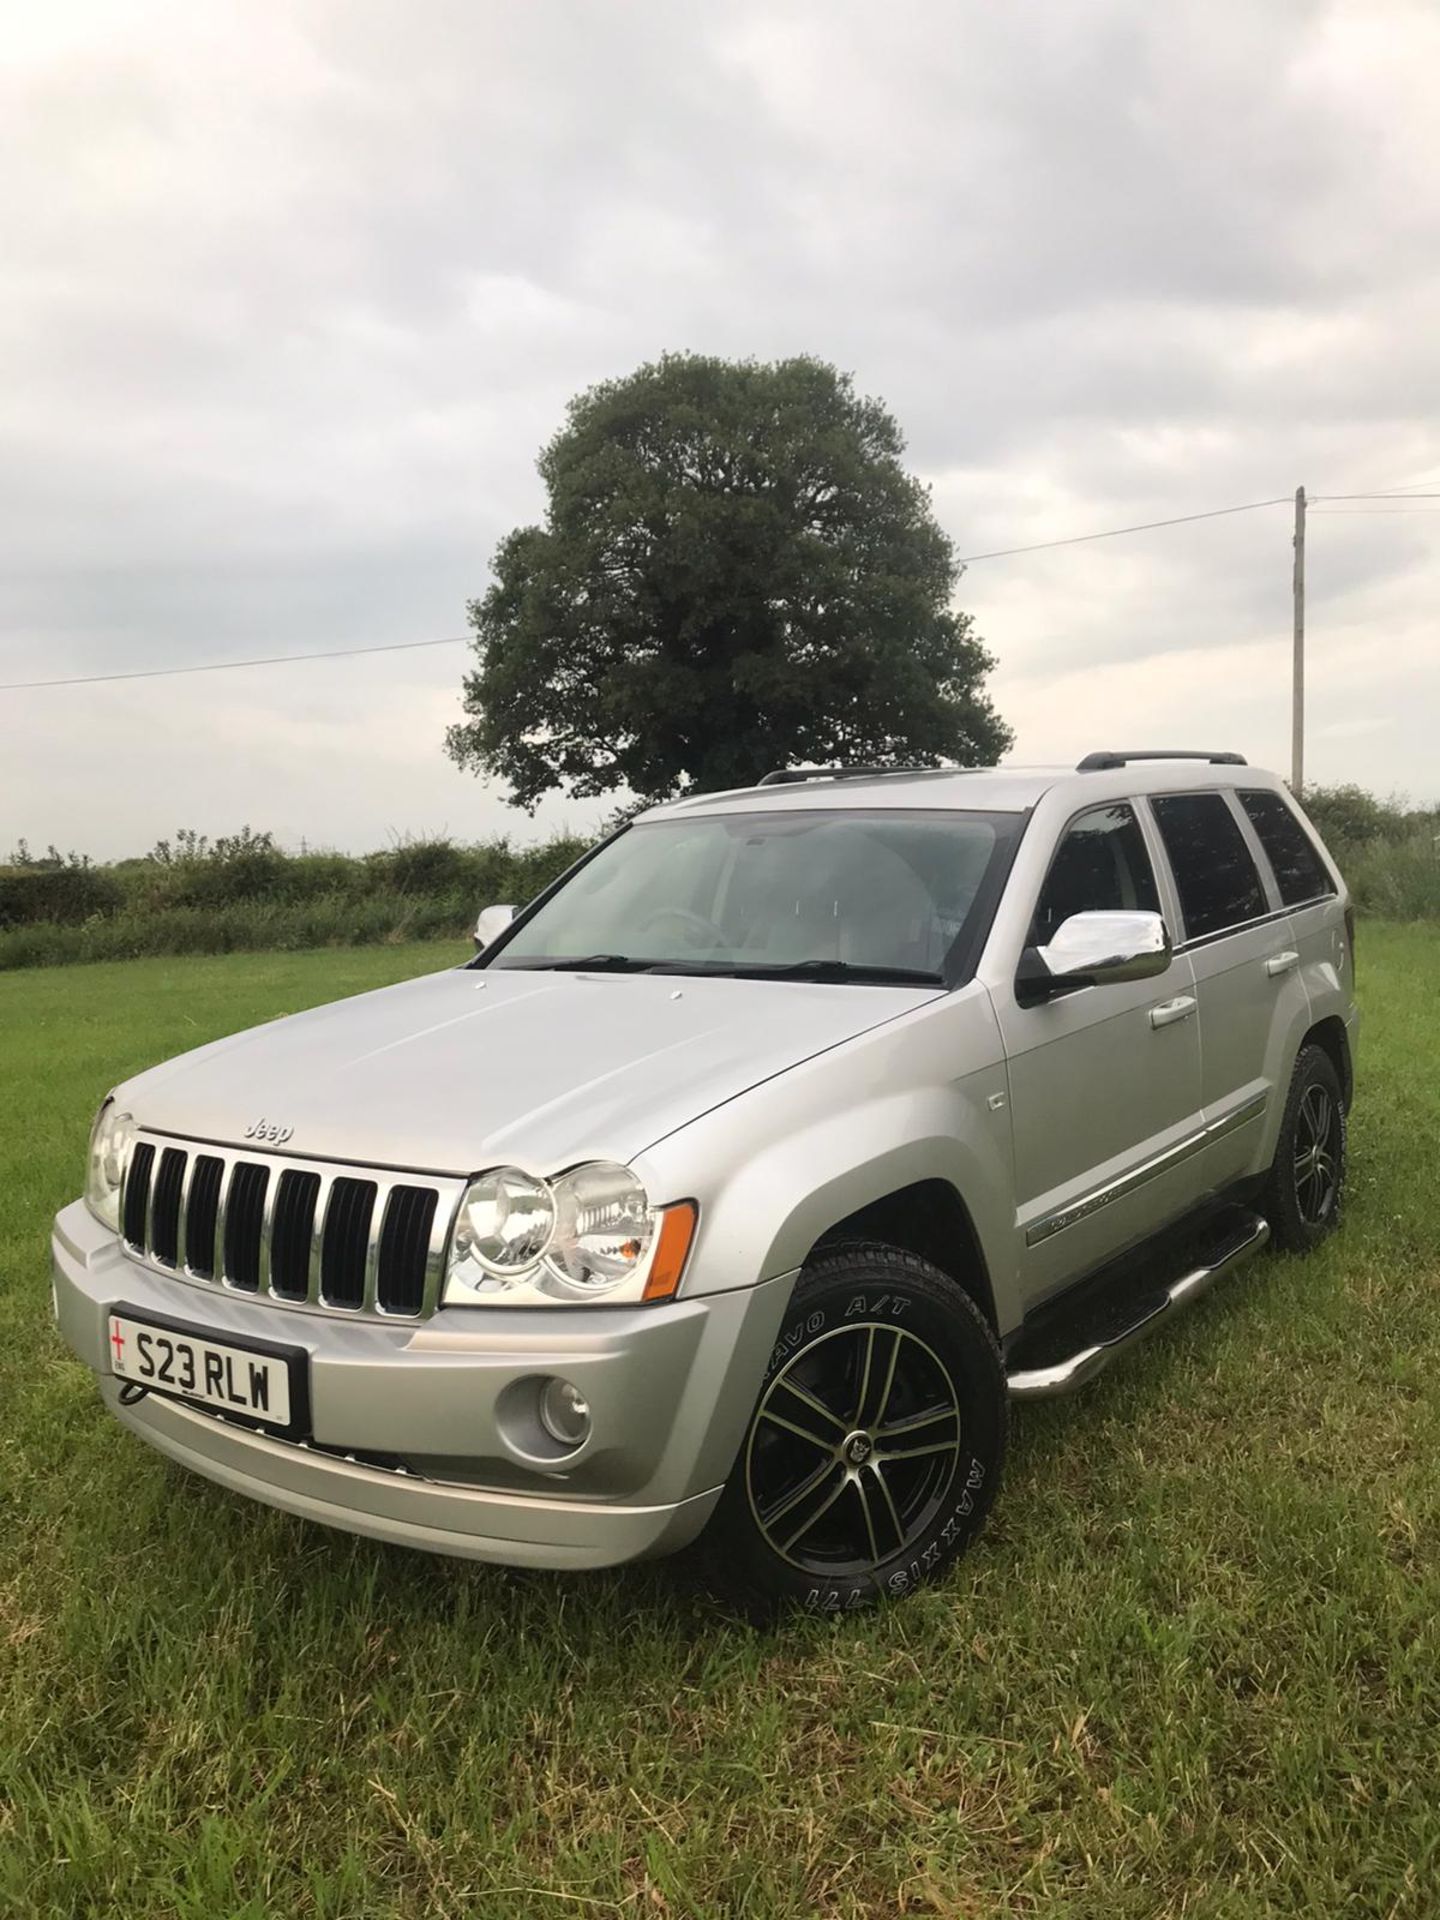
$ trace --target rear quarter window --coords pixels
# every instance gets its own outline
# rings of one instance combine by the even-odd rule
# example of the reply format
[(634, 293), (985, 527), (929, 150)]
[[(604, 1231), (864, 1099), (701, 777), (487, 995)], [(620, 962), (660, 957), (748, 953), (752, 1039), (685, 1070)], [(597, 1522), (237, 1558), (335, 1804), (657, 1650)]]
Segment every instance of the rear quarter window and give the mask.
[(1301, 822), (1283, 795), (1271, 790), (1242, 790), (1238, 796), (1272, 867), (1283, 903), (1291, 906), (1334, 894), (1334, 884)]
[(1150, 802), (1176, 882), (1188, 940), (1238, 927), (1265, 914), (1269, 909), (1261, 878), (1236, 817), (1221, 794), (1211, 793), (1151, 795)]

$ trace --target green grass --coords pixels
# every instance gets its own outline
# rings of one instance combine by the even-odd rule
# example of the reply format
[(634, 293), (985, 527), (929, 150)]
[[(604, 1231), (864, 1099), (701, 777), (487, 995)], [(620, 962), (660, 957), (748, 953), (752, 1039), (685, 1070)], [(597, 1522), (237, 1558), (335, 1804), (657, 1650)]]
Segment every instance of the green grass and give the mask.
[(110, 1083), (153, 1059), (258, 1019), (462, 957), (435, 947), (140, 962), (0, 976), (0, 1865), (0, 1913), (238, 1920), (429, 1916), (992, 1916), (1432, 1916), (1440, 1900), (1440, 1232), (1437, 938), (1423, 929), (1365, 926), (1359, 951), (1366, 1018), (1348, 1225), (1313, 1261), (1260, 1260), (1073, 1402), (1020, 1411), (1006, 1487), (984, 1540), (944, 1584), (876, 1616), (832, 1622), (800, 1617), (758, 1634), (662, 1565), (567, 1579), (434, 1561), (303, 1525), (184, 1476), (111, 1423), (49, 1326), (45, 1236), (51, 1211), (76, 1193), (90, 1110)]

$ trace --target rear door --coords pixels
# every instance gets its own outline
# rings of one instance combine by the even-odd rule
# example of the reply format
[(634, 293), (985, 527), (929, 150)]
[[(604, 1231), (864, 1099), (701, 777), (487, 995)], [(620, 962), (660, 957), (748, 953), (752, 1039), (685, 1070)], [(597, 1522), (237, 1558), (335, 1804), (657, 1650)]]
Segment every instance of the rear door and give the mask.
[(1337, 880), (1287, 796), (1274, 789), (1239, 789), (1238, 801), (1269, 863), (1282, 903), (1289, 909), (1291, 933), (1313, 1018), (1319, 1011), (1330, 1012), (1353, 993), (1353, 956), (1350, 952)]
[(1214, 1189), (1261, 1168), (1277, 1104), (1284, 1099), (1298, 1034), (1306, 1024), (1308, 1002), (1289, 913), (1262, 862), (1235, 794), (1221, 790), (1152, 795), (1148, 802), (1169, 864), (1179, 905), (1184, 956), (1192, 966), (1199, 1005), (1202, 1103), (1208, 1132), (1204, 1164), (1207, 1185)]
[[(1194, 1195), (1202, 1137), (1198, 1024), (1190, 961), (1178, 956), (1160, 978), (1077, 989), (1031, 1005), (1015, 994), (1014, 977), (1021, 948), (1016, 943), (988, 983), (1007, 1053), (1016, 1184), (1018, 1260), (1024, 1294), (1031, 1305), (1182, 1213)], [(1151, 854), (1133, 805), (1124, 801), (1091, 806), (1072, 818), (1062, 834), (1037, 898), (1024, 944), (1043, 944), (1069, 915), (1087, 910), (1161, 909)]]

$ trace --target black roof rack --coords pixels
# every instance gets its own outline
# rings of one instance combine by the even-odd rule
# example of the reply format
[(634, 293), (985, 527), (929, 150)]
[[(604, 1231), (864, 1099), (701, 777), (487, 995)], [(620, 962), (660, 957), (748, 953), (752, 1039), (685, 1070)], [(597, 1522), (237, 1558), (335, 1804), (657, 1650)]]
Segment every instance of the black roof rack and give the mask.
[(814, 780), (843, 780), (926, 773), (952, 773), (971, 770), (930, 765), (853, 765), (830, 767), (776, 769), (767, 773), (755, 784), (762, 786), (798, 784)]
[(1174, 750), (1103, 751), (1088, 753), (1077, 765), (1077, 771), (1116, 770), (1132, 762), (1172, 760), (1197, 760), (1219, 765), (1243, 766), (1248, 764), (1243, 755), (1232, 751)]

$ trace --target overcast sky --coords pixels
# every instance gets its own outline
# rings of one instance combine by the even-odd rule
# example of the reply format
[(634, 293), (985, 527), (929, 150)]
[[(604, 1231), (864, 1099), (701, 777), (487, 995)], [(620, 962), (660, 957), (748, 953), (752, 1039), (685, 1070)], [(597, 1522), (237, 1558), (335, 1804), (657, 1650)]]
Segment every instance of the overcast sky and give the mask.
[[(1440, 485), (1440, 10), (1433, 1), (1159, 7), (1137, 0), (990, 5), (917, 0), (467, 0), (142, 4), (3, 0), (0, 60), (0, 680), (13, 681), (458, 635), (498, 537), (541, 510), (534, 458), (574, 391), (670, 349), (831, 358), (892, 407), (961, 555), (1282, 495)], [(114, 857), (185, 825), (361, 848), (404, 834), (587, 829), (605, 807), (557, 800), (530, 821), (441, 753), (467, 656), (454, 646), (374, 658), (0, 695), (0, 859), (18, 835)], [(1070, 759), (1094, 745), (1200, 742), (1289, 766), (1290, 513), (1284, 506), (1132, 537), (973, 564), (959, 593), (999, 661), (992, 688), (1025, 760)], [(1316, 509), (1310, 527), (1310, 775), (1440, 799), (1440, 499), (1393, 511)]]

